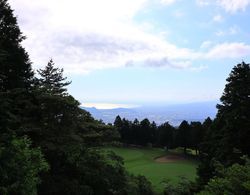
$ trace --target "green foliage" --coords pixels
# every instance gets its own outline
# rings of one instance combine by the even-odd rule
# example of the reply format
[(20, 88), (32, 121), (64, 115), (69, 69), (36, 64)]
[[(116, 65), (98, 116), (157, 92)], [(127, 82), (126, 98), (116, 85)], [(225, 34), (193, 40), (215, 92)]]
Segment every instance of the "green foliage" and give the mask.
[(230, 155), (234, 148), (238, 149), (244, 154), (250, 155), (250, 142), (249, 144), (250, 136), (250, 65), (243, 62), (234, 67), (227, 79), (227, 83), (225, 87), (224, 92), (221, 98), (221, 104), (217, 105), (218, 111), (217, 117), (225, 123), (225, 124), (221, 130), (223, 134), (223, 138), (221, 142), (226, 149), (226, 147), (229, 149), (220, 151), (222, 160), (225, 156), (227, 161), (236, 162), (240, 155), (235, 160), (235, 156)]
[(217, 105), (218, 111), (216, 118), (209, 128), (206, 134), (205, 139), (201, 145), (201, 153), (200, 155), (201, 163), (198, 169), (199, 180), (199, 184), (202, 185), (206, 184), (210, 178), (216, 176), (215, 168), (213, 164), (211, 164), (213, 158), (214, 160), (221, 162), (224, 166), (229, 166), (235, 163), (242, 163), (242, 160), (239, 158), (243, 155), (250, 155), (250, 83), (250, 65), (243, 62), (235, 66), (227, 79), (227, 83), (225, 87), (224, 92), (221, 98), (221, 104)]
[(180, 125), (178, 129), (177, 140), (178, 138), (178, 145), (184, 148), (184, 153), (186, 154), (187, 147), (191, 146), (190, 145), (191, 130), (190, 126), (187, 121), (184, 120)]
[(42, 149), (51, 167), (51, 171), (41, 176), (43, 181), (39, 187), (39, 193), (45, 195), (66, 194), (121, 194), (125, 189), (126, 183), (125, 172), (122, 166), (122, 162), (117, 158), (111, 155), (103, 155), (97, 150), (90, 148), (101, 144), (105, 141), (112, 141), (115, 136), (115, 131), (113, 128), (95, 120), (85, 111), (79, 108), (79, 103), (73, 97), (69, 95), (64, 87), (69, 84), (63, 76), (63, 70), (54, 67), (53, 61), (50, 61), (44, 69), (39, 70), (40, 77), (37, 83), (37, 93), (36, 97), (37, 101), (37, 129), (31, 135), (35, 141)]
[(13, 12), (10, 7), (6, 0), (0, 0), (0, 49), (1, 53), (0, 58), (0, 85), (1, 83), (0, 89), (4, 91), (10, 90), (16, 88), (29, 88), (33, 78), (33, 72), (31, 69), (31, 64), (28, 55), (24, 49), (21, 45), (21, 42), (25, 39), (21, 32), (17, 24), (17, 19), (13, 16)]
[(186, 178), (182, 176), (180, 176), (177, 184), (174, 184), (169, 180), (164, 181), (165, 187), (164, 191), (164, 195), (192, 195), (193, 193), (192, 189), (194, 185), (191, 181)]
[(22, 138), (12, 137), (5, 137), (5, 139), (1, 140), (0, 147), (0, 194), (5, 195), (37, 195), (37, 186), (40, 182), (39, 174), (44, 171), (48, 170), (48, 165), (45, 160), (39, 148), (31, 148), (31, 141), (26, 137)]
[(199, 193), (201, 195), (205, 194), (214, 195), (225, 195), (223, 194), (232, 195), (238, 194), (242, 195), (246, 195), (250, 194), (250, 190), (249, 186), (250, 182), (250, 162), (248, 158), (245, 164), (246, 165), (234, 164), (227, 168), (225, 168), (221, 165), (220, 165), (216, 167), (218, 172), (217, 176), (209, 180), (208, 184), (206, 185), (204, 190)]
[(44, 70), (42, 69), (38, 70), (38, 72), (41, 77), (38, 81), (39, 85), (41, 89), (44, 89), (44, 92), (51, 94), (58, 95), (65, 95), (63, 94), (67, 91), (64, 87), (70, 84), (71, 82), (64, 81), (68, 78), (65, 77), (64, 79), (63, 74), (63, 69), (60, 69), (53, 66), (55, 65), (52, 59), (48, 62), (48, 63)]
[(128, 188), (126, 193), (129, 195), (153, 195), (154, 193), (152, 188), (152, 184), (146, 179), (147, 178), (141, 175), (137, 176), (130, 175), (132, 176), (129, 176), (129, 183)]

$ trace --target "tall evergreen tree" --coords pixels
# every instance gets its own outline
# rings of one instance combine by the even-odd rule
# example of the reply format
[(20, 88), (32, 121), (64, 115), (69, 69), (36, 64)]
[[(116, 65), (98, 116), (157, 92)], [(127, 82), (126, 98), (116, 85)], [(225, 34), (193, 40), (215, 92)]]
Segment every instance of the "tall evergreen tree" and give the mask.
[(215, 119), (208, 129), (203, 142), (201, 145), (201, 151), (200, 155), (201, 163), (198, 168), (199, 181), (201, 185), (205, 184), (214, 176), (215, 165), (213, 164), (214, 160), (220, 161), (223, 165), (228, 166), (232, 165), (234, 163), (238, 163), (242, 161), (240, 157), (244, 154), (250, 155), (250, 82), (250, 65), (243, 62), (235, 66), (227, 79), (227, 83), (225, 87), (224, 92), (221, 98), (221, 104), (217, 105), (218, 111), (217, 115)]
[[(225, 87), (224, 92), (221, 98), (221, 104), (217, 105), (218, 111), (217, 118), (223, 120), (225, 124), (222, 130), (223, 134), (223, 138), (222, 143), (224, 147), (228, 147), (227, 151), (222, 149), (220, 152), (224, 153), (224, 155), (227, 155), (228, 160), (232, 160), (233, 156), (229, 154), (233, 152), (233, 148), (237, 149), (244, 154), (250, 155), (250, 102), (250, 65), (243, 62), (234, 67), (227, 79), (227, 83)], [(222, 158), (226, 157), (222, 155)]]
[[(102, 136), (107, 136), (106, 133), (110, 133), (111, 128), (95, 120), (86, 112), (79, 108), (79, 102), (69, 95), (64, 87), (69, 84), (63, 76), (63, 71), (54, 67), (54, 64), (51, 60), (43, 70), (39, 70), (40, 76), (37, 88), (38, 94), (36, 98), (38, 102), (37, 115), (37, 130), (33, 136), (31, 136), (42, 149), (50, 165), (50, 172), (42, 174), (42, 182), (39, 188), (39, 194), (44, 195), (55, 195), (63, 194), (67, 195), (76, 194), (123, 194), (127, 182), (126, 173), (122, 165), (122, 161), (114, 155), (104, 155), (96, 149), (92, 148), (89, 140), (93, 137), (98, 139)], [(112, 177), (116, 175), (115, 179)], [(101, 131), (107, 131), (102, 133)], [(100, 177), (96, 176), (103, 175)]]
[(203, 130), (201, 122), (191, 122), (190, 126), (191, 130), (190, 135), (190, 147), (194, 149), (195, 149), (196, 153), (197, 156), (199, 148), (199, 147), (202, 140), (203, 132)]
[(31, 68), (31, 63), (29, 57), (27, 53), (21, 44), (25, 38), (22, 34), (17, 23), (17, 18), (13, 15), (13, 11), (7, 1), (8, 0), (0, 0), (0, 100), (2, 105), (0, 107), (0, 121), (5, 121), (0, 124), (0, 128), (2, 131), (15, 131), (15, 133), (24, 131), (28, 128), (30, 120), (32, 104), (31, 90), (33, 82), (33, 72)]
[(183, 120), (178, 129), (178, 133), (177, 138), (180, 146), (183, 147), (185, 155), (186, 153), (186, 151), (189, 146), (190, 142), (190, 126), (187, 121)]
[(25, 38), (22, 34), (18, 26), (16, 17), (13, 15), (13, 11), (8, 4), (7, 0), (0, 0), (0, 50), (2, 54), (0, 58), (1, 58), (0, 63), (1, 85), (3, 91), (9, 90), (17, 88), (29, 88), (33, 77), (33, 72), (31, 68), (31, 63), (29, 57), (27, 53), (21, 44)]
[(174, 127), (173, 127), (167, 122), (163, 124), (158, 127), (157, 132), (157, 136), (158, 140), (157, 142), (159, 146), (167, 147), (167, 149), (168, 149), (172, 147), (173, 147), (174, 141), (173, 139), (174, 129), (175, 131)]
[(43, 89), (48, 93), (51, 93), (55, 95), (57, 94), (60, 95), (64, 94), (67, 90), (65, 87), (69, 85), (71, 82), (66, 81), (67, 77), (63, 77), (63, 69), (56, 68), (54, 65), (55, 65), (52, 59), (48, 62), (48, 63), (44, 70), (42, 69), (38, 70), (38, 72), (41, 77), (39, 80), (38, 78), (39, 86)]

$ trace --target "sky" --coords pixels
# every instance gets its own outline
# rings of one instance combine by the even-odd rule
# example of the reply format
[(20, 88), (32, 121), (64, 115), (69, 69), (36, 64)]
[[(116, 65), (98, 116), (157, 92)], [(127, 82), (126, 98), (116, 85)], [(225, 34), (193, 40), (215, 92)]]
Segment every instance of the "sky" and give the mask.
[(27, 38), (23, 44), (30, 56), (34, 69), (43, 68), (52, 57), (57, 67), (64, 68), (65, 74), (72, 83), (68, 88), (69, 92), (85, 106), (94, 106), (100, 108), (131, 107), (146, 105), (153, 105), (211, 101), (218, 101), (223, 92), (225, 81), (233, 66), (244, 61), (249, 63), (250, 57), (250, 0), (69, 0), (9, 0), (11, 6), (17, 16), (19, 25), (23, 33)]

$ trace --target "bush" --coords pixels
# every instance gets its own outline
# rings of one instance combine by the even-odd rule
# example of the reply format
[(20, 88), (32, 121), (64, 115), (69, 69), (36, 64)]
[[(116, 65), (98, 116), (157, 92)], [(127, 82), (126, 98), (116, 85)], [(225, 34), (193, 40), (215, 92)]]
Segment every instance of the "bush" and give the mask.
[(136, 176), (130, 175), (128, 179), (128, 187), (127, 194), (130, 195), (151, 195), (155, 194), (153, 192), (152, 185), (146, 178), (146, 177), (139, 175), (140, 176)]
[(186, 178), (181, 176), (178, 183), (176, 184), (172, 184), (171, 181), (168, 180), (163, 182), (165, 183), (164, 195), (189, 195), (193, 194), (194, 188), (194, 183), (190, 181)]
[(31, 148), (31, 141), (27, 137), (21, 138), (12, 137), (0, 143), (0, 195), (12, 195), (16, 194), (21, 195), (37, 195), (37, 186), (41, 180), (38, 175), (40, 172), (48, 170), (48, 165), (44, 159), (42, 154), (39, 148)]
[(203, 195), (207, 194), (212, 195), (223, 194), (232, 195), (237, 194), (242, 195), (246, 195), (250, 194), (250, 161), (249, 159), (245, 159), (246, 161), (245, 165), (235, 164), (227, 168), (220, 166), (219, 170), (217, 169), (218, 173), (216, 177), (212, 178), (205, 187), (205, 189), (199, 193), (199, 195)]

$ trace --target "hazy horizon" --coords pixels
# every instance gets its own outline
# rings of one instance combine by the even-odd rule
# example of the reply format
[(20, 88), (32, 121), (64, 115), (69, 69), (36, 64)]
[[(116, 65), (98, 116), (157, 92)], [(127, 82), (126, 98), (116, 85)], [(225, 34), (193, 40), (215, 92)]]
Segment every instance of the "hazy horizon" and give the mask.
[(212, 100), (210, 101), (204, 101), (186, 102), (140, 102), (142, 103), (138, 102), (133, 104), (131, 103), (113, 103), (95, 102), (84, 102), (80, 104), (80, 106), (88, 108), (105, 109), (110, 109), (125, 108), (129, 109), (147, 107), (155, 107), (153, 108), (169, 106), (183, 105), (202, 104), (210, 103), (214, 103), (215, 107), (219, 102), (219, 100)]

